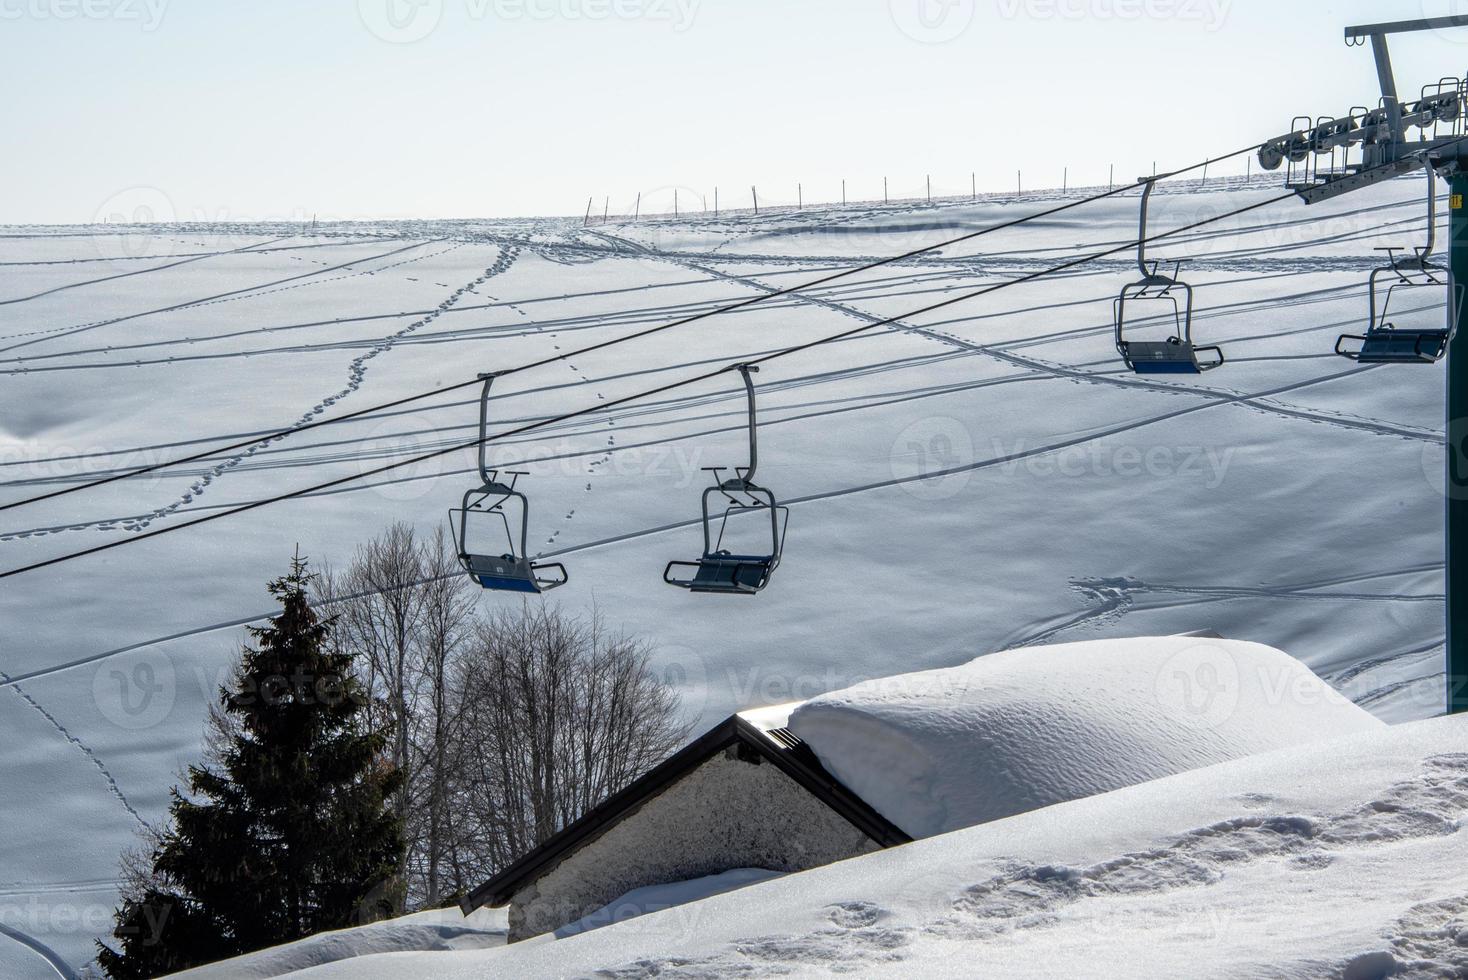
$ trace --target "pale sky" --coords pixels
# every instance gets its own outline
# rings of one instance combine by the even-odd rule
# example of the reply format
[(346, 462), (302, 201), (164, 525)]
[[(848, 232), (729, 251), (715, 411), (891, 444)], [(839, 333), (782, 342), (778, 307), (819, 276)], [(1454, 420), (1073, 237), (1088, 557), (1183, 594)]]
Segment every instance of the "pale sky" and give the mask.
[[(718, 187), (724, 206), (747, 206), (752, 183), (766, 202), (794, 201), (799, 182), (807, 201), (839, 199), (843, 177), (852, 199), (880, 197), (885, 175), (895, 196), (919, 194), (929, 173), (936, 193), (966, 193), (974, 171), (980, 190), (1010, 190), (1020, 169), (1027, 186), (1058, 186), (1067, 166), (1072, 184), (1104, 182), (1113, 163), (1119, 180), (1196, 161), (1285, 131), (1295, 114), (1336, 115), (1379, 98), (1369, 48), (1346, 48), (1340, 33), (1346, 24), (1458, 12), (1468, 3), (1418, 0), (605, 0), (0, 0), (0, 55), (10, 80), (0, 114), (7, 136), (0, 160), (0, 223), (88, 222), (144, 202), (161, 216), (204, 220), (281, 218), (478, 217), (582, 213), (589, 195), (618, 211), (643, 191), (648, 211), (666, 209), (677, 186), (684, 205)], [(1468, 70), (1467, 30), (1393, 40), (1401, 91)]]

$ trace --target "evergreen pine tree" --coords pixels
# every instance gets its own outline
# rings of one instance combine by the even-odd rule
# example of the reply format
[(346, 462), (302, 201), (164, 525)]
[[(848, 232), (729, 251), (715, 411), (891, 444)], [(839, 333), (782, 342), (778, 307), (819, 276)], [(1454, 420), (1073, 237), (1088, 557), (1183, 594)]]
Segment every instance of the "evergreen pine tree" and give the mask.
[(307, 563), (297, 555), (289, 575), (268, 586), (282, 609), (265, 627), (250, 629), (256, 645), (245, 649), (230, 686), (222, 690), (215, 761), (188, 768), (188, 796), (174, 790), (169, 823), (152, 852), (150, 877), (116, 912), (117, 952), (100, 942), (99, 963), (113, 979), (154, 976), (378, 918), (390, 912), (395, 873), (404, 846), (401, 826), (386, 803), (401, 781), (386, 759), (389, 731), (369, 727), (366, 692), (353, 675), (351, 653), (332, 653), (327, 642), (333, 623), (319, 619), (309, 604)]

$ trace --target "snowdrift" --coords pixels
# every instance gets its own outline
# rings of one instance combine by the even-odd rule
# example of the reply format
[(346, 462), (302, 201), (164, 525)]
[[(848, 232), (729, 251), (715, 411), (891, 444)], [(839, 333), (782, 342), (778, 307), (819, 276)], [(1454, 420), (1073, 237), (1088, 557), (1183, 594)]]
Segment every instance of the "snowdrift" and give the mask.
[(1257, 977), (1310, 980), (1321, 977), (1462, 976), (1468, 969), (1468, 717), (1456, 715), (1268, 753), (989, 823), (750, 887), (564, 940), (473, 952), (385, 954), (305, 971), (312, 980), (388, 980), (608, 976), (616, 978), (845, 975), (867, 977)]
[(1276, 649), (1256, 643), (1184, 637), (1163, 637), (1085, 642), (996, 652), (961, 666), (878, 679), (812, 699), (794, 710), (789, 724), (839, 780), (913, 837), (926, 837), (1269, 750), (1376, 729), (1383, 724), (1335, 692), (1300, 662)]
[(780, 877), (782, 873), (759, 868), (733, 869), (733, 870), (700, 878), (634, 889), (598, 910), (553, 932), (556, 939), (563, 939), (643, 915), (684, 905), (764, 881)]
[(174, 975), (189, 980), (240, 980), (246, 978), (273, 978), (320, 965), (372, 954), (409, 951), (436, 952), (492, 948), (505, 945), (508, 930), (505, 910), (480, 909), (466, 918), (457, 908), (429, 910), (364, 926), (318, 934), (299, 941), (226, 960)]

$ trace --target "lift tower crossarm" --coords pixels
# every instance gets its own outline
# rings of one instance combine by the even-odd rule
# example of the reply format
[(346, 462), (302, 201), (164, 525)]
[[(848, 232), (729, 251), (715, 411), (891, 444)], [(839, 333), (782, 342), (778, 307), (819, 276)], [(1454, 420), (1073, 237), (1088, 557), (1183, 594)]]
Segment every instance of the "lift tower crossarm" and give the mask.
[(1386, 35), (1458, 27), (1468, 27), (1468, 15), (1451, 15), (1432, 18), (1347, 27), (1344, 32), (1345, 41), (1352, 44), (1363, 44), (1367, 39), (1371, 41), (1382, 97), (1394, 101), (1398, 99), (1396, 86), (1386, 40)]
[[(1360, 189), (1379, 179), (1427, 167), (1430, 182), (1440, 176), (1448, 180), (1450, 221), (1446, 359), (1445, 562), (1446, 594), (1446, 706), (1448, 713), (1468, 713), (1468, 305), (1459, 296), (1468, 283), (1468, 135), (1463, 134), (1463, 117), (1468, 114), (1468, 80), (1453, 79), (1451, 113), (1445, 113), (1440, 84), (1437, 101), (1425, 97), (1406, 114), (1398, 95), (1388, 48), (1389, 35), (1468, 27), (1467, 14), (1345, 27), (1345, 43), (1358, 47), (1370, 39), (1382, 94), (1382, 109), (1345, 119), (1346, 148), (1358, 141), (1362, 144), (1362, 164), (1344, 167), (1322, 180), (1306, 178), (1297, 187), (1286, 180), (1308, 204)], [(1273, 170), (1284, 159), (1298, 160), (1311, 153), (1336, 152), (1331, 127), (1343, 121), (1334, 120), (1305, 131), (1300, 130), (1261, 146), (1260, 163)], [(1454, 124), (1450, 139), (1439, 138), (1434, 125), (1440, 120)], [(1406, 129), (1422, 128), (1422, 139), (1408, 140)], [(1370, 138), (1354, 129), (1374, 127)]]

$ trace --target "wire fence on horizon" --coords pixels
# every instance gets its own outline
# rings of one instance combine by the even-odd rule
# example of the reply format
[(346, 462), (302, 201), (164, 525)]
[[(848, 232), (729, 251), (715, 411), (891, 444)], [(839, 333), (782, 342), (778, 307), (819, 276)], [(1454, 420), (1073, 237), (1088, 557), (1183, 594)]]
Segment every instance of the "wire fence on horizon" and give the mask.
[[(716, 207), (713, 196), (680, 196), (675, 206), (668, 201), (665, 190), (656, 207), (634, 207), (630, 210), (613, 212), (606, 205), (596, 208), (594, 198), (580, 222), (585, 227), (640, 223), (672, 223), (692, 220), (782, 216), (812, 213), (831, 213), (849, 209), (869, 212), (887, 206), (906, 210), (978, 204), (1017, 204), (1091, 197), (1121, 188), (1130, 188), (1146, 174), (1110, 183), (1028, 188), (1021, 190), (950, 193), (816, 201), (794, 197), (767, 200), (761, 191), (758, 206)], [(1202, 190), (1267, 190), (1282, 186), (1281, 174), (1255, 170), (1249, 174), (1158, 177), (1154, 195), (1192, 193)]]

